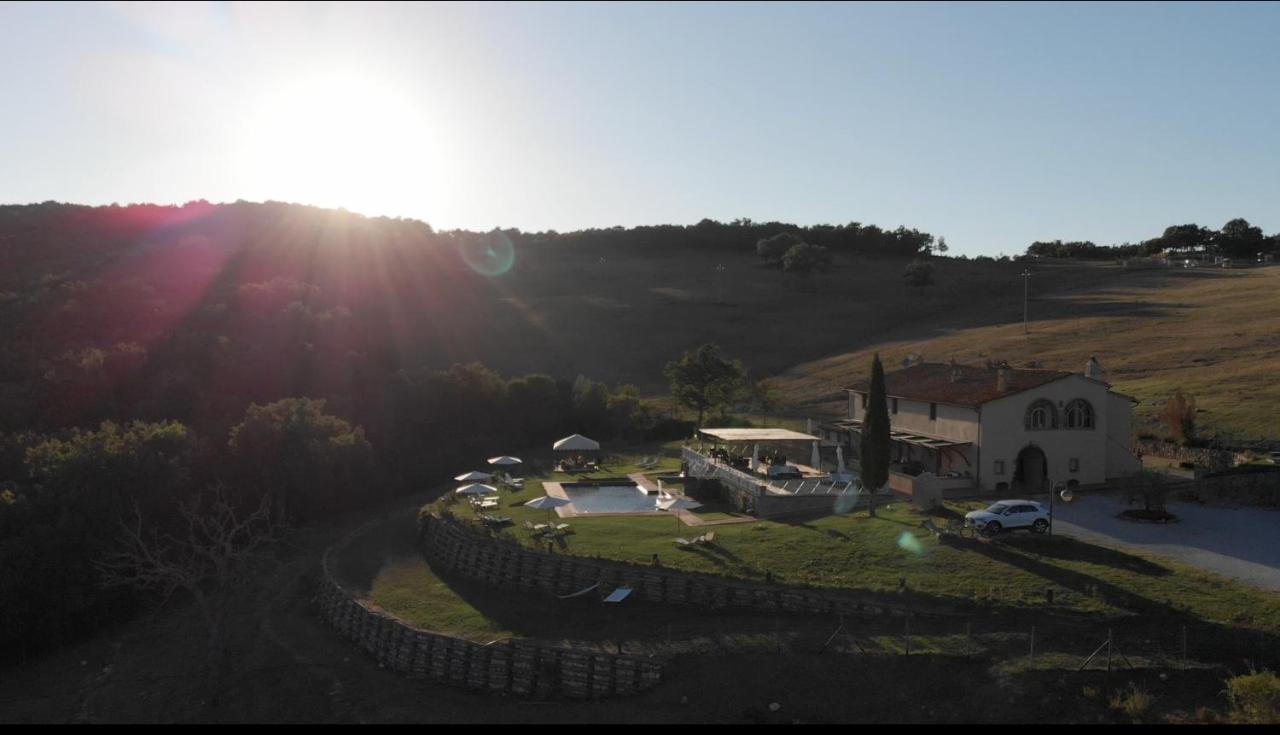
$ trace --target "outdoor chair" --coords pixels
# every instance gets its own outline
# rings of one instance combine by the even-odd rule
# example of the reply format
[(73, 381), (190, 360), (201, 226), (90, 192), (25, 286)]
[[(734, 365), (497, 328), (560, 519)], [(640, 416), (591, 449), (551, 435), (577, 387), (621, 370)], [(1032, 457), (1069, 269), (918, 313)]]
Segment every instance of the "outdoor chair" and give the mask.
[(501, 525), (511, 523), (512, 519), (510, 517), (500, 516), (491, 516), (482, 514), (480, 517), (483, 522), (495, 525)]
[(700, 536), (694, 542), (705, 545), (714, 545), (715, 539), (715, 532), (713, 531)]
[(562, 533), (569, 532), (571, 529), (571, 525), (567, 523), (561, 523), (554, 526), (554, 531)]
[(691, 548), (694, 544), (696, 540), (692, 540), (684, 538), (675, 538), (674, 543), (680, 548)]

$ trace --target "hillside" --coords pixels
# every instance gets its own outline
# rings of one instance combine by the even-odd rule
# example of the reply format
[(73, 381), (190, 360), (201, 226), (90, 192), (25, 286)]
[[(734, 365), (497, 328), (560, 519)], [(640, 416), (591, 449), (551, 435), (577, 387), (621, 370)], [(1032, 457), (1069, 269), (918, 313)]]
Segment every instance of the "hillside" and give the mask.
[[(356, 421), (371, 421), (377, 394), (393, 372), (479, 361), (507, 376), (543, 372), (568, 380), (579, 374), (610, 383), (634, 383), (649, 397), (666, 394), (662, 366), (684, 349), (715, 341), (759, 377), (776, 375), (798, 415), (831, 411), (840, 387), (866, 370), (871, 352), (879, 349), (893, 365), (911, 351), (932, 359), (1039, 361), (1048, 367), (1077, 369), (1096, 354), (1119, 387), (1143, 400), (1138, 415), (1150, 419), (1156, 402), (1179, 387), (1199, 397), (1204, 428), (1250, 436), (1276, 435), (1280, 427), (1263, 406), (1280, 394), (1269, 373), (1280, 342), (1280, 270), (1188, 271), (1131, 270), (1100, 262), (933, 259), (936, 285), (920, 290), (904, 287), (903, 270), (922, 234), (860, 226), (808, 228), (806, 237), (831, 243), (835, 267), (806, 281), (767, 265), (753, 252), (756, 236), (795, 226), (741, 222), (559, 233), (438, 233), (423, 223), (272, 203), (192, 204), (182, 207), (89, 208), (55, 204), (0, 208), (0, 348), (0, 430), (50, 429), (114, 418), (175, 418), (218, 433), (250, 403), (297, 395), (322, 397)], [(1032, 268), (1032, 334), (1022, 335), (1022, 268)]]
[(879, 351), (889, 366), (913, 352), (934, 360), (956, 359), (964, 363), (1004, 358), (1016, 366), (1035, 360), (1047, 368), (1080, 370), (1091, 355), (1096, 355), (1117, 389), (1138, 398), (1138, 430), (1161, 433), (1156, 417), (1164, 400), (1179, 388), (1197, 398), (1201, 430), (1244, 440), (1280, 436), (1280, 419), (1272, 409), (1280, 399), (1280, 384), (1274, 379), (1280, 363), (1280, 268), (1132, 270), (1107, 263), (1080, 266), (1033, 262), (1030, 334), (1024, 336), (1019, 309), (1008, 308), (1002, 324), (994, 312), (988, 325), (973, 317), (989, 307), (975, 303), (967, 325), (943, 316), (921, 322), (912, 334), (885, 337), (845, 353), (800, 364), (786, 371), (778, 380), (792, 401), (829, 412), (843, 409), (831, 401), (839, 387), (868, 371), (872, 352)]

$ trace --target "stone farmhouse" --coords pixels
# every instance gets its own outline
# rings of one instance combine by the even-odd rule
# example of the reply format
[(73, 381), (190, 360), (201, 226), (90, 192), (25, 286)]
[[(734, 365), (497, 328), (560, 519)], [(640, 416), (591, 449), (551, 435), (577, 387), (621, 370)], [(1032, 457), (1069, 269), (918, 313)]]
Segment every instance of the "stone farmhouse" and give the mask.
[[(910, 495), (917, 484), (939, 489), (943, 495), (1012, 495), (1044, 491), (1059, 483), (1069, 487), (1104, 483), (1138, 472), (1142, 463), (1130, 450), (1134, 399), (1111, 389), (1097, 360), (1091, 357), (1082, 373), (1040, 369), (1016, 369), (1000, 363), (984, 366), (918, 362), (885, 375), (892, 441), (890, 489)], [(823, 438), (856, 457), (867, 401), (869, 378), (846, 387), (849, 401), (847, 419), (822, 424)]]

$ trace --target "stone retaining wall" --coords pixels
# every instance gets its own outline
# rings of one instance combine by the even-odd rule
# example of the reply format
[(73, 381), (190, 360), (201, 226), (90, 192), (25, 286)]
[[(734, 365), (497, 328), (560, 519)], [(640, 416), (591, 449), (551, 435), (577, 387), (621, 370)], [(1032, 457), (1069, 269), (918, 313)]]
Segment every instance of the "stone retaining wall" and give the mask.
[(1220, 472), (1232, 468), (1235, 463), (1235, 454), (1230, 451), (1199, 447), (1185, 447), (1174, 443), (1145, 439), (1134, 442), (1134, 449), (1145, 455), (1170, 459), (1180, 462), (1188, 462), (1212, 472)]
[(427, 679), (474, 690), (542, 697), (558, 694), (575, 698), (593, 698), (633, 694), (656, 686), (661, 680), (662, 664), (645, 658), (576, 650), (523, 639), (508, 639), (487, 644), (416, 629), (387, 614), (373, 610), (346, 592), (329, 574), (326, 554), (321, 590), (318, 596), (319, 615), (342, 635), (359, 644), (383, 666), (412, 678)]
[[(510, 541), (484, 536), (450, 516), (430, 516), (423, 519), (423, 552), (434, 565), (497, 587), (565, 596), (597, 584), (607, 592), (620, 585), (633, 588), (632, 597), (649, 602), (707, 607), (822, 614), (869, 615), (954, 615), (958, 611), (941, 603), (930, 604), (890, 603), (871, 593), (840, 592), (742, 580), (716, 575), (674, 570), (658, 566), (644, 565), (535, 550)], [(673, 548), (672, 553), (688, 553)]]

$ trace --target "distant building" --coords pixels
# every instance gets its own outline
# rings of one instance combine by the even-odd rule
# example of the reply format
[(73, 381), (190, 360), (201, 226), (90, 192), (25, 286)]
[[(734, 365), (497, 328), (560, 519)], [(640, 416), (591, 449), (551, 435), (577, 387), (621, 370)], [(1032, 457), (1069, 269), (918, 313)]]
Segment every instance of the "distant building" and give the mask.
[[(1037, 369), (1016, 369), (1003, 365), (980, 366), (920, 362), (886, 375), (892, 444), (890, 487), (910, 493), (912, 479), (925, 473), (950, 496), (976, 489), (987, 494), (1034, 492), (1059, 482), (1072, 486), (1102, 483), (1137, 472), (1142, 464), (1130, 451), (1133, 399), (1111, 389), (1097, 360), (1091, 357), (1082, 373)], [(856, 454), (865, 413), (869, 380), (863, 380), (846, 388), (849, 398), (847, 419), (823, 425), (825, 438), (845, 445)]]

